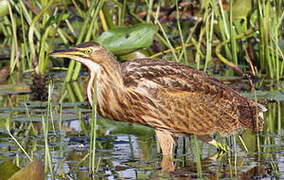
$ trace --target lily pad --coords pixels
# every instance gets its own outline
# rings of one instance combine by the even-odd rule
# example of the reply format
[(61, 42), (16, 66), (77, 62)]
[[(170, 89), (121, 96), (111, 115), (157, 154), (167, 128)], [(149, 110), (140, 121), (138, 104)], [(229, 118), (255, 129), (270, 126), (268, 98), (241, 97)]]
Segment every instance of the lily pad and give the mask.
[(100, 43), (115, 54), (120, 55), (129, 53), (141, 48), (146, 48), (150, 46), (152, 44), (153, 36), (157, 30), (156, 26), (152, 24), (148, 24), (142, 23), (143, 24), (139, 24), (129, 27), (118, 27), (105, 32), (101, 34), (102, 35), (95, 40)]

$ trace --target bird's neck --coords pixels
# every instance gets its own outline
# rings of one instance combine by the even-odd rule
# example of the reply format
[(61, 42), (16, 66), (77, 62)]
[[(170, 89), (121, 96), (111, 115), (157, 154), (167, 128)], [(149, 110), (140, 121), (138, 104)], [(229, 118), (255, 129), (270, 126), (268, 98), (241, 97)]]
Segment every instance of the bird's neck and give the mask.
[(103, 99), (104, 99), (103, 96), (108, 93), (111, 93), (112, 90), (119, 89), (123, 87), (123, 79), (121, 73), (121, 67), (119, 62), (117, 61), (112, 57), (102, 63), (102, 64), (99, 65), (91, 67), (94, 69), (90, 69), (90, 67), (88, 67), (90, 71), (90, 78), (88, 83), (87, 92), (89, 102), (92, 104), (93, 96), (95, 88), (96, 87), (98, 103), (102, 103)]

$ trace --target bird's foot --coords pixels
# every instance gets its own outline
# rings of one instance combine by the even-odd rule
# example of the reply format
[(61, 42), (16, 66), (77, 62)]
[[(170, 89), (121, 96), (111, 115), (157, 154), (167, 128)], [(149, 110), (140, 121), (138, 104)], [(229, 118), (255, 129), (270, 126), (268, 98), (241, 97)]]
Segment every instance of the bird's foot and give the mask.
[(228, 145), (224, 144), (221, 143), (216, 141), (217, 140), (213, 140), (208, 143), (216, 147), (217, 149), (217, 153), (210, 157), (211, 160), (216, 160), (222, 158), (230, 149), (230, 147)]
[(222, 158), (226, 153), (222, 152), (216, 152), (216, 153), (212, 155), (209, 157), (208, 158), (209, 160), (214, 161), (215, 161)]
[(217, 142), (217, 150), (221, 152), (227, 152), (231, 149), (230, 148), (228, 145)]
[(230, 150), (230, 147), (228, 145), (224, 144), (221, 143), (216, 141), (217, 140), (212, 139), (214, 140), (212, 140), (209, 142), (208, 143), (216, 147), (217, 149), (220, 153), (224, 153)]

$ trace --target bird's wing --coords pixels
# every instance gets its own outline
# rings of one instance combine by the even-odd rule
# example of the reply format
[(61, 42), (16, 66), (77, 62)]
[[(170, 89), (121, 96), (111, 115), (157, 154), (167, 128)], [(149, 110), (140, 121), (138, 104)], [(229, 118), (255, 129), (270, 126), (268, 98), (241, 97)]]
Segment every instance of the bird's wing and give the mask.
[(170, 91), (193, 92), (205, 93), (216, 94), (224, 93), (228, 94), (239, 94), (227, 87), (222, 83), (216, 79), (211, 77), (206, 74), (191, 67), (180, 64), (174, 62), (166, 61), (158, 59), (139, 59), (137, 60), (128, 61), (122, 64), (122, 72), (125, 86), (130, 88), (145, 87), (151, 88), (164, 89)]
[[(171, 91), (158, 90), (156, 96), (164, 106), (171, 110), (171, 113), (169, 113), (175, 121), (175, 123), (180, 124), (181, 129), (185, 127), (184, 131), (190, 132), (194, 134), (211, 134), (217, 132), (225, 135), (237, 130), (240, 128), (239, 115), (238, 108), (228, 99), (222, 97), (218, 95), (213, 95), (199, 91), (194, 92), (176, 91)], [(178, 127), (174, 125), (173, 127)]]
[(195, 119), (190, 122), (195, 130), (204, 130), (202, 124), (213, 129), (207, 131), (218, 132), (224, 134), (228, 134), (233, 128), (237, 129), (240, 123), (245, 127), (253, 129), (257, 129), (262, 128), (261, 123), (256, 125), (255, 121), (260, 109), (255, 103), (241, 96), (235, 91), (227, 87), (222, 83), (216, 79), (211, 77), (206, 74), (188, 66), (172, 62), (156, 59), (141, 59), (137, 60), (134, 60), (121, 64), (125, 87), (134, 89), (138, 92), (142, 93), (147, 96), (152, 96), (162, 104), (176, 116), (179, 111), (183, 117), (179, 119), (184, 119), (188, 118)]

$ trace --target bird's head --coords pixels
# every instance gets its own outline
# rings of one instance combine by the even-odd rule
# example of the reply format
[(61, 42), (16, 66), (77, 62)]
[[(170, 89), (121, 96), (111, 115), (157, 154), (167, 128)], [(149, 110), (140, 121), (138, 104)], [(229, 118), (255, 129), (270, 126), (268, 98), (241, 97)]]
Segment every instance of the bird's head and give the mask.
[(84, 64), (90, 69), (94, 66), (101, 65), (106, 62), (110, 57), (111, 59), (111, 54), (104, 48), (98, 43), (94, 42), (87, 42), (79, 45), (73, 48), (72, 48), (65, 50), (56, 50), (50, 53), (50, 56), (54, 57), (69, 58), (80, 62)]

